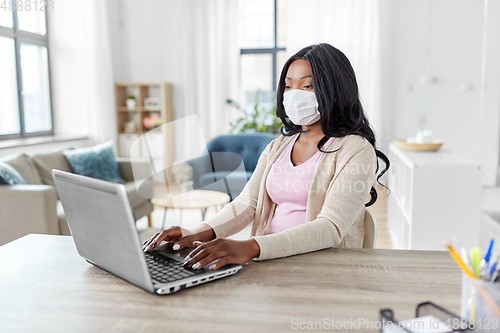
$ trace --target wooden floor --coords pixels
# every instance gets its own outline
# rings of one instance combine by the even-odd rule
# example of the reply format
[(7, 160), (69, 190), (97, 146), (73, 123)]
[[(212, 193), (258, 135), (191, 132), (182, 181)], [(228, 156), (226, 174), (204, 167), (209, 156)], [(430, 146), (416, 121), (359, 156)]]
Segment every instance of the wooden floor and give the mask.
[[(392, 249), (393, 247), (392, 243), (389, 236), (386, 226), (387, 214), (387, 190), (383, 187), (377, 184), (376, 188), (378, 196), (377, 200), (372, 206), (368, 207), (369, 211), (373, 214), (377, 224), (377, 237), (376, 248), (385, 249)], [(166, 194), (166, 190), (164, 184), (155, 184), (155, 197), (163, 196)], [(145, 240), (156, 231), (151, 230), (148, 232), (143, 232)], [(173, 192), (178, 192), (178, 186), (174, 184), (170, 190)], [(245, 235), (245, 239), (247, 238)]]

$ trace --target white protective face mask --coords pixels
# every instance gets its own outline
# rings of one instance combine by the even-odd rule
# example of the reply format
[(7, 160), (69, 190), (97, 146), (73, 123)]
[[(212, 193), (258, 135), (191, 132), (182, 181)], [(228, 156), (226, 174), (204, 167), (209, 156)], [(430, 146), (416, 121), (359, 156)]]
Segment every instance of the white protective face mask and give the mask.
[(296, 125), (310, 125), (316, 122), (320, 119), (320, 114), (318, 110), (318, 105), (315, 94), (314, 92), (310, 92), (299, 89), (293, 89), (284, 93), (283, 104), (287, 115), (292, 122)]

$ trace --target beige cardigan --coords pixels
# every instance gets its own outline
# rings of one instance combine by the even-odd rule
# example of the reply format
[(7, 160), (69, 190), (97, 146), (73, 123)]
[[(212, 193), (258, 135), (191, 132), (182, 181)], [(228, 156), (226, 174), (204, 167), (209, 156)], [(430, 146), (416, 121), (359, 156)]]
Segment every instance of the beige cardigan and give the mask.
[(294, 136), (285, 136), (281, 135), (269, 143), (261, 155), (254, 172), (239, 196), (217, 214), (204, 222), (212, 227), (217, 238), (230, 236), (242, 230), (253, 221), (251, 235), (260, 246), (260, 254), (257, 261), (282, 257), (333, 247), (362, 247), (364, 235), (364, 226), (365, 204), (368, 200), (370, 190), (375, 181), (376, 157), (374, 148), (363, 136), (351, 135), (335, 139), (327, 151), (335, 150), (342, 147), (338, 152), (325, 154), (318, 165), (312, 181), (307, 203), (305, 223), (275, 234), (263, 235), (273, 216), (276, 205), (267, 194), (266, 179), (272, 165)]

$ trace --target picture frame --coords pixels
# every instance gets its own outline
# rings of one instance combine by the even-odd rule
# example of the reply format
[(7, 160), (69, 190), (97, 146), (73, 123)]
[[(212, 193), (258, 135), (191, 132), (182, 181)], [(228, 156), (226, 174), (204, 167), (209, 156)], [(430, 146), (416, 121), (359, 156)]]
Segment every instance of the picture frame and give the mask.
[(156, 97), (146, 97), (144, 100), (144, 108), (149, 111), (159, 111), (161, 108), (160, 98)]

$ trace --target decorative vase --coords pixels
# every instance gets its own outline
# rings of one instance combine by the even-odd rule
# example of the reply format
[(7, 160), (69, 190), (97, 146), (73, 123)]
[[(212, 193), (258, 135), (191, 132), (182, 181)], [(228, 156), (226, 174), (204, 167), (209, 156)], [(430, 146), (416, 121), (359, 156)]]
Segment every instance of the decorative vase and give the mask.
[(427, 128), (429, 120), (429, 112), (425, 110), (419, 110), (415, 115), (416, 125), (417, 123), (418, 130), (417, 134), (415, 138), (415, 142), (419, 144), (424, 144), (431, 143), (432, 139), (432, 132), (431, 130)]
[(131, 98), (130, 98), (126, 100), (126, 103), (127, 109), (132, 110), (134, 110), (136, 107), (136, 100)]
[(124, 124), (124, 129), (126, 133), (136, 133), (137, 131), (137, 123), (136, 125), (135, 121), (130, 121)]

